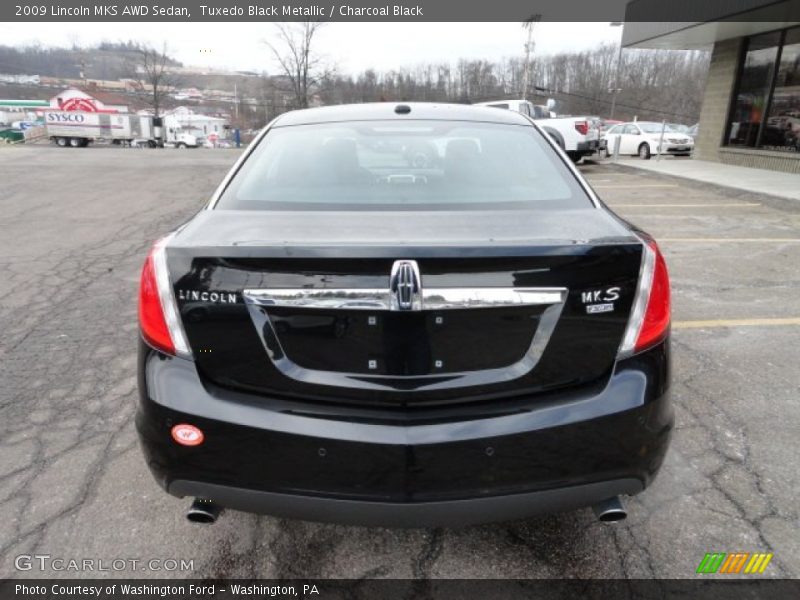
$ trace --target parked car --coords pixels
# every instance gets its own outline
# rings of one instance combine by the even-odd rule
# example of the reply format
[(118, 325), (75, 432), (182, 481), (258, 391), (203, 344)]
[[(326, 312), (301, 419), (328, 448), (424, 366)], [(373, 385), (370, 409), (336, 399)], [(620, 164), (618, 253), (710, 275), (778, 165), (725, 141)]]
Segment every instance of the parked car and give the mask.
[(0, 130), (0, 143), (8, 144), (20, 142), (24, 140), (24, 131), (17, 129), (10, 128), (6, 128), (2, 127)]
[[(666, 263), (655, 241), (606, 207), (542, 128), (518, 113), (464, 105), (380, 103), (307, 109), (283, 114), (262, 131), (219, 186), (206, 208), (155, 244), (145, 262), (140, 282), (137, 428), (148, 465), (159, 484), (173, 496), (196, 498), (187, 516), (195, 522), (214, 522), (222, 507), (308, 520), (418, 527), (516, 519), (537, 513), (592, 506), (604, 522), (625, 518), (620, 496), (637, 494), (652, 482), (665, 456), (673, 423), (669, 394), (670, 291)], [(438, 159), (417, 164), (404, 153), (411, 142), (436, 151)]]
[[(607, 131), (604, 136), (606, 142), (604, 152), (605, 157), (613, 153), (617, 139), (619, 139), (619, 155), (637, 155), (643, 159), (649, 159), (652, 155), (657, 153), (681, 156), (689, 156), (694, 146), (694, 141), (688, 134), (677, 132), (670, 126), (655, 122), (632, 122), (616, 125)], [(661, 139), (663, 129), (663, 143)]]
[(478, 103), (478, 106), (509, 109), (530, 117), (545, 131), (551, 136), (554, 140), (566, 153), (573, 162), (578, 163), (583, 157), (591, 155), (598, 151), (599, 147), (600, 131), (598, 127), (599, 121), (596, 117), (579, 116), (563, 117), (556, 117), (551, 110), (555, 103), (551, 101), (545, 105), (536, 105), (526, 100), (503, 100)]

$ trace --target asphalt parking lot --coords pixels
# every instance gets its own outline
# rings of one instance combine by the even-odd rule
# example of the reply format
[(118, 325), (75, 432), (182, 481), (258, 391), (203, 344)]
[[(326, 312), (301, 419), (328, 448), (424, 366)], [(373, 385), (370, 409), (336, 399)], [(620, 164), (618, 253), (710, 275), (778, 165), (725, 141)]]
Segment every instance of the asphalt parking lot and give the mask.
[[(42, 553), (54, 558), (118, 560), (184, 559), (194, 561), (191, 572), (126, 569), (99, 575), (157, 577), (452, 577), (456, 578), (639, 577), (690, 578), (706, 552), (773, 552), (765, 577), (800, 577), (800, 523), (797, 498), (800, 487), (800, 368), (800, 207), (612, 165), (591, 164), (580, 167), (603, 199), (619, 213), (657, 236), (668, 260), (674, 289), (673, 389), (677, 426), (661, 477), (644, 493), (628, 501), (629, 519), (614, 525), (600, 524), (589, 509), (516, 522), (458, 529), (408, 530), (368, 529), (274, 519), (228, 511), (212, 526), (191, 525), (183, 516), (189, 502), (165, 495), (148, 473), (134, 435), (136, 300), (139, 267), (151, 242), (199, 209), (237, 155), (236, 151), (131, 150), (107, 148), (67, 149), (15, 146), (0, 149), (0, 509), (0, 576), (43, 577), (54, 572), (15, 569), (15, 556)], [(63, 570), (60, 577), (92, 575)]]

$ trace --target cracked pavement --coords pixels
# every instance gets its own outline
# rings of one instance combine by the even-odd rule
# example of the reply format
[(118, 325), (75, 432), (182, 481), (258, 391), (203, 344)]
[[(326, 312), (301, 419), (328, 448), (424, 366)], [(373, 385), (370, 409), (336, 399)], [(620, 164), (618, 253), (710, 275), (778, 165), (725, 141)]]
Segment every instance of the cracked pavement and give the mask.
[[(214, 526), (191, 525), (183, 517), (189, 502), (168, 496), (152, 481), (134, 435), (136, 302), (139, 268), (152, 241), (198, 211), (238, 154), (234, 151), (135, 150), (111, 148), (63, 149), (39, 146), (0, 147), (0, 507), (0, 577), (84, 576), (193, 577), (405, 578), (692, 577), (705, 552), (774, 552), (766, 577), (800, 577), (800, 523), (798, 519), (800, 390), (800, 326), (675, 328), (673, 386), (677, 426), (661, 476), (643, 494), (628, 500), (629, 519), (611, 526), (598, 523), (589, 509), (521, 521), (456, 529), (372, 529), (291, 521), (227, 511)], [(800, 242), (735, 243), (670, 241), (662, 243), (674, 283), (674, 321), (800, 316)], [(601, 196), (617, 211), (659, 238), (800, 238), (800, 207), (609, 165), (591, 164), (581, 167)], [(182, 559), (194, 561), (192, 571), (126, 570), (106, 572), (15, 570), (14, 558), (21, 554), (44, 554), (65, 559)]]

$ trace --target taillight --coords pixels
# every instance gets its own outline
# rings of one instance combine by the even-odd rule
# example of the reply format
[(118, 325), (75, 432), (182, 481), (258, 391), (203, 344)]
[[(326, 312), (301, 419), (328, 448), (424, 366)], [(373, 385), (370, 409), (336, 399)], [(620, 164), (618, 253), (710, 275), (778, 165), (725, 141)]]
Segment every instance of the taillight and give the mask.
[(667, 267), (664, 259), (655, 241), (651, 239), (645, 239), (638, 287), (627, 326), (619, 352), (620, 357), (626, 357), (651, 347), (665, 338), (669, 330), (670, 322), (670, 287)]
[(167, 267), (165, 246), (168, 237), (155, 243), (144, 264), (141, 275), (138, 310), (140, 329), (144, 340), (153, 347), (167, 354), (190, 357), (191, 353), (180, 321), (174, 296), (171, 286)]
[(575, 129), (582, 135), (586, 135), (589, 130), (589, 125), (588, 121), (576, 121), (574, 124)]

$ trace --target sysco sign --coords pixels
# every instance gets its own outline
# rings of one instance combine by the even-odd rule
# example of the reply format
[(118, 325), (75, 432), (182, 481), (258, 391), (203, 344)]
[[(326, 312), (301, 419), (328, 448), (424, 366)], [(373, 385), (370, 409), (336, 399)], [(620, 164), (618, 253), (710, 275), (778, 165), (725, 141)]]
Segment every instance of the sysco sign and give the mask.
[(66, 122), (83, 123), (86, 117), (82, 114), (76, 113), (51, 113), (53, 112), (47, 114), (48, 121), (56, 123)]

